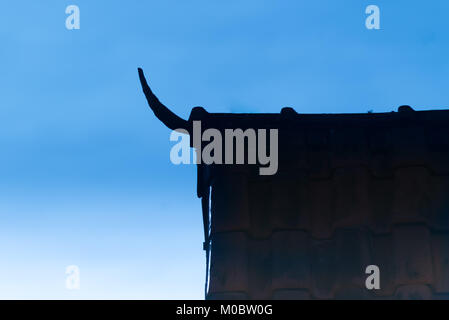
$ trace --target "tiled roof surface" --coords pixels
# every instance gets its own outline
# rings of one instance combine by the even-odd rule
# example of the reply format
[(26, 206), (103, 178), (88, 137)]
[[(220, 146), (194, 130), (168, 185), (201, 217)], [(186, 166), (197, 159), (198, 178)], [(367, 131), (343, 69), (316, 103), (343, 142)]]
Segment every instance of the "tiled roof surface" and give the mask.
[[(211, 167), (208, 183), (212, 186), (211, 203), (211, 257), (209, 299), (234, 298), (256, 299), (349, 298), (442, 298), (449, 299), (449, 111), (426, 111), (416, 112), (405, 109), (403, 112), (355, 115), (301, 115), (288, 110), (276, 115), (256, 115), (206, 114), (201, 116), (206, 127), (279, 128), (279, 172), (273, 176), (259, 176), (256, 167), (239, 165), (219, 165)], [(380, 267), (381, 290), (367, 290), (365, 268), (372, 264)]]

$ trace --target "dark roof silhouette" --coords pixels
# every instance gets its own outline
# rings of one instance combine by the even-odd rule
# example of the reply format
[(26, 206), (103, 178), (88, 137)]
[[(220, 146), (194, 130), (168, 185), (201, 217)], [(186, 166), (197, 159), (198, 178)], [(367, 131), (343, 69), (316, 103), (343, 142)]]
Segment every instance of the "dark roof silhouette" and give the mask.
[[(285, 108), (278, 114), (211, 114), (200, 108), (194, 108), (188, 121), (172, 116), (143, 83), (143, 87), (150, 105), (158, 118), (170, 128), (175, 129), (179, 126), (189, 129), (193, 120), (201, 120), (203, 128), (279, 128), (279, 170), (275, 176), (260, 176), (255, 165), (198, 165), (198, 196), (202, 198), (207, 254), (211, 250), (210, 281), (206, 295), (207, 299), (285, 299), (342, 298), (384, 299), (399, 298), (449, 299), (449, 110), (415, 111), (407, 106), (400, 107), (397, 112), (353, 114), (299, 114), (290, 108)], [(381, 283), (380, 290), (367, 290), (365, 268), (369, 265), (379, 265)], [(211, 189), (211, 219), (209, 222), (209, 195)]]

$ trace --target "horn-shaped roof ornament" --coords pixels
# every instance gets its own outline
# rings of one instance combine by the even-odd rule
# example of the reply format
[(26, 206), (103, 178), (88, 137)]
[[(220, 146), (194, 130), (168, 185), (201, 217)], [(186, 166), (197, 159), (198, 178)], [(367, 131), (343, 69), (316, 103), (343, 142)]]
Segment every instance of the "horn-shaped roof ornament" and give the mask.
[(164, 105), (160, 102), (158, 98), (154, 95), (147, 82), (142, 69), (138, 67), (139, 76), (143, 91), (150, 107), (154, 113), (157, 118), (169, 128), (172, 130), (180, 129), (184, 129), (188, 131), (190, 126), (188, 121), (181, 118), (171, 111)]

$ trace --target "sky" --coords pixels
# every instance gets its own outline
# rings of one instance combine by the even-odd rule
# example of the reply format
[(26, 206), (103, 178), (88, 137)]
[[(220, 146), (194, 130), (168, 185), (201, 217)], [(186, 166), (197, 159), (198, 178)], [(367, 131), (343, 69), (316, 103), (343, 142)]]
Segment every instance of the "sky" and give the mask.
[[(183, 118), (188, 118), (192, 107), (201, 106), (210, 112), (279, 112), (284, 107), (291, 107), (300, 113), (390, 112), (407, 103), (417, 110), (444, 109), (449, 106), (449, 28), (446, 21), (449, 10), (449, 2), (434, 0), (428, 2), (399, 0), (379, 1), (348, 0), (343, 3), (331, 0), (272, 0), (110, 1), (99, 0), (45, 1), (18, 0), (2, 5), (0, 14), (0, 299), (204, 299), (205, 260), (200, 200), (196, 196), (196, 167), (192, 165), (173, 165), (170, 161), (170, 130), (157, 120), (147, 105), (138, 80), (137, 67), (142, 67), (153, 90), (163, 103)], [(365, 7), (376, 4), (380, 10), (380, 30), (367, 30)], [(67, 30), (65, 8), (76, 4), (80, 10), (80, 30)], [(66, 266), (79, 266), (79, 290), (67, 290)]]

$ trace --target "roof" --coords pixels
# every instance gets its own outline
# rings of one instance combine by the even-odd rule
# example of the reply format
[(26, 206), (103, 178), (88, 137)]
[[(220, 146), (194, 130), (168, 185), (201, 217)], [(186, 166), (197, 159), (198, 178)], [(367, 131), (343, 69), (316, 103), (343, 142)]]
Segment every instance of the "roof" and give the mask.
[[(156, 116), (171, 129), (182, 128), (189, 130), (194, 120), (201, 120), (202, 128), (228, 129), (233, 128), (279, 128), (279, 171), (273, 176), (260, 176), (254, 165), (198, 165), (198, 194), (202, 201), (206, 256), (211, 253), (210, 272), (210, 285), (206, 285), (206, 296), (210, 299), (273, 299), (346, 298), (400, 298), (449, 299), (449, 110), (415, 111), (410, 106), (400, 106), (396, 112), (353, 114), (301, 114), (288, 107), (275, 114), (238, 114), (208, 113), (202, 108), (194, 108), (188, 120), (183, 120), (172, 113), (153, 95), (141, 73), (143, 89)], [(365, 286), (365, 267), (372, 264), (380, 267), (381, 290), (368, 291)]]

